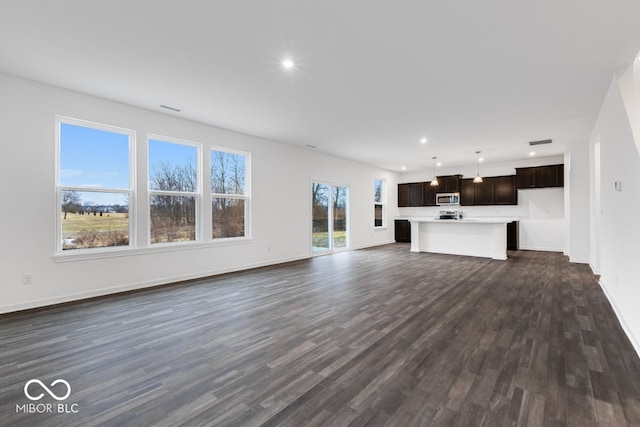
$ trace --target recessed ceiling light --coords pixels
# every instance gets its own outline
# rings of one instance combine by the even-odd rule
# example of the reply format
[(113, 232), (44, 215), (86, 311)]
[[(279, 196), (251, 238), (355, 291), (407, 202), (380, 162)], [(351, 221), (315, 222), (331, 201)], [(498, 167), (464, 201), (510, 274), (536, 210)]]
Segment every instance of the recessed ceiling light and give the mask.
[(535, 156), (536, 153), (534, 152), (530, 152), (529, 155), (531, 156)]
[(283, 60), (282, 65), (285, 69), (292, 69), (294, 66), (295, 65), (292, 59), (291, 59), (288, 58)]
[(427, 139), (425, 138), (423, 138), (419, 141), (423, 144), (427, 143)]
[(480, 161), (478, 162), (482, 162), (485, 160), (482, 158), (477, 159)]
[(442, 163), (438, 162), (436, 166), (438, 166), (438, 167), (442, 165)]
[(407, 167), (403, 166), (402, 165), (401, 170), (406, 170), (406, 168)]

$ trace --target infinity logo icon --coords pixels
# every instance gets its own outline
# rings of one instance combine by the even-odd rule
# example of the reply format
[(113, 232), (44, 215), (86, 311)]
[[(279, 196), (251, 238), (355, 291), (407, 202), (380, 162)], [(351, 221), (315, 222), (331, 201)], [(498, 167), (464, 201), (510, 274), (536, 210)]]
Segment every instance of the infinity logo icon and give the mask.
[(43, 383), (37, 379), (31, 379), (25, 384), (24, 389), (24, 393), (26, 397), (33, 401), (40, 400), (44, 396), (44, 392), (36, 396), (29, 395), (28, 388), (32, 383), (36, 383), (40, 385), (50, 396), (59, 401), (64, 400), (68, 398), (71, 392), (71, 388), (70, 384), (66, 381), (62, 379), (57, 379), (50, 384), (50, 387), (54, 387), (56, 385), (60, 383), (64, 384), (67, 388), (67, 392), (64, 396), (60, 397), (54, 393)]

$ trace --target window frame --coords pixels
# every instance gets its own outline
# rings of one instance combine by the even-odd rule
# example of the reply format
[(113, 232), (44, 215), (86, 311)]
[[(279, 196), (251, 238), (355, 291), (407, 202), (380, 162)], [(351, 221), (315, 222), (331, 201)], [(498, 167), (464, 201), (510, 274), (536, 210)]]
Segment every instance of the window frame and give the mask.
[[(146, 172), (147, 190), (146, 194), (147, 212), (147, 248), (153, 248), (167, 246), (189, 245), (203, 243), (203, 231), (202, 220), (204, 216), (203, 211), (203, 179), (204, 172), (202, 151), (203, 153), (203, 144), (198, 142), (156, 134), (148, 133), (146, 141)], [(159, 190), (151, 189), (150, 170), (151, 166), (149, 161), (150, 153), (150, 141), (153, 140), (196, 148), (196, 192), (179, 191)], [(195, 201), (195, 227), (194, 240), (181, 240), (169, 242), (152, 242), (151, 234), (151, 197), (154, 195), (171, 196), (181, 196), (194, 197)]]
[[(210, 145), (209, 154), (209, 167), (207, 172), (208, 176), (207, 182), (209, 187), (209, 201), (210, 223), (211, 229), (207, 237), (213, 242), (218, 243), (245, 240), (251, 240), (251, 153), (240, 150), (232, 149), (215, 145)], [(212, 167), (211, 160), (214, 152), (220, 152), (244, 156), (244, 195), (216, 193), (212, 192), (211, 183), (212, 179), (211, 172)], [(217, 198), (223, 198), (240, 200), (244, 200), (244, 235), (232, 237), (213, 237), (213, 213), (211, 212), (213, 200)]]
[[(202, 143), (183, 138), (170, 137), (159, 133), (145, 132), (147, 144), (138, 140), (137, 131), (133, 129), (60, 115), (54, 115), (54, 192), (55, 231), (52, 235), (52, 259), (57, 263), (109, 258), (227, 246), (250, 244), (252, 240), (252, 203), (251, 194), (252, 182), (251, 168), (252, 152), (219, 146), (212, 142)], [(60, 186), (60, 151), (61, 123), (80, 126), (127, 135), (129, 139), (129, 188)], [(126, 193), (129, 198), (128, 245), (68, 250), (62, 250), (62, 194), (64, 190), (87, 192), (97, 192)], [(242, 155), (245, 160), (245, 195), (224, 195), (224, 197), (240, 198), (245, 200), (244, 236), (224, 238), (212, 238), (212, 203), (210, 187), (211, 172), (210, 165), (211, 155), (205, 156), (206, 150), (210, 152), (219, 151)], [(198, 169), (197, 186), (197, 195), (193, 192), (166, 192), (162, 190), (149, 190), (149, 139), (173, 143), (195, 146), (198, 158), (195, 165)], [(150, 243), (151, 216), (150, 205), (153, 192), (181, 196), (196, 195), (196, 240)]]
[[(137, 215), (136, 196), (136, 130), (85, 120), (68, 117), (60, 115), (55, 115), (55, 166), (54, 171), (56, 227), (54, 246), (54, 256), (67, 257), (71, 256), (80, 257), (126, 251), (137, 247), (136, 234)], [(129, 188), (85, 186), (72, 186), (60, 184), (61, 140), (61, 128), (62, 124), (81, 127), (124, 135), (128, 135)], [(128, 244), (119, 246), (109, 246), (68, 250), (63, 250), (62, 239), (62, 221), (61, 217), (62, 205), (62, 195), (63, 191), (68, 191), (121, 194), (126, 193), (129, 199), (128, 212)]]
[[(374, 229), (383, 229), (387, 227), (387, 223), (386, 212), (387, 202), (386, 197), (387, 189), (386, 180), (382, 178), (374, 178), (374, 190), (373, 194), (374, 214)], [(375, 209), (377, 206), (381, 206), (382, 212), (382, 225), (375, 225)], [(376, 185), (377, 180), (381, 182), (381, 189), (380, 202), (377, 202), (375, 193)]]

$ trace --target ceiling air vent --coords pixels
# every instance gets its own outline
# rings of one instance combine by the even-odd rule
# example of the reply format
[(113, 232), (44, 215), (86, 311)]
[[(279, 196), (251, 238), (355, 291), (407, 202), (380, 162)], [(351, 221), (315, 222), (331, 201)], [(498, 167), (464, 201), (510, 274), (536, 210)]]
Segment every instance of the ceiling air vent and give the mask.
[(529, 145), (532, 146), (548, 144), (550, 144), (552, 143), (552, 139), (545, 139), (547, 140), (531, 141), (530, 140)]
[(162, 104), (164, 105), (160, 105), (161, 108), (164, 108), (173, 111), (177, 112), (181, 112), (181, 109), (180, 109), (166, 105)]

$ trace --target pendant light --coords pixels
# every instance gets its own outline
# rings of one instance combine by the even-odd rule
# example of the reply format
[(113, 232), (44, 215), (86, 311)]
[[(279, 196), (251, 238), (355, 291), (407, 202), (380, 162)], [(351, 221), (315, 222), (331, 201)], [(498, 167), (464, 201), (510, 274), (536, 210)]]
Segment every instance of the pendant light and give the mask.
[(477, 157), (477, 173), (473, 180), (473, 183), (481, 183), (483, 182), (483, 178), (480, 176), (479, 171), (479, 166), (480, 160), (479, 156), (481, 152), (482, 151), (476, 151)]
[(436, 168), (436, 161), (437, 157), (435, 155), (433, 158), (432, 156), (433, 162), (433, 179), (430, 183), (431, 186), (435, 186), (434, 187), (439, 185), (439, 183), (437, 179), (435, 170)]

